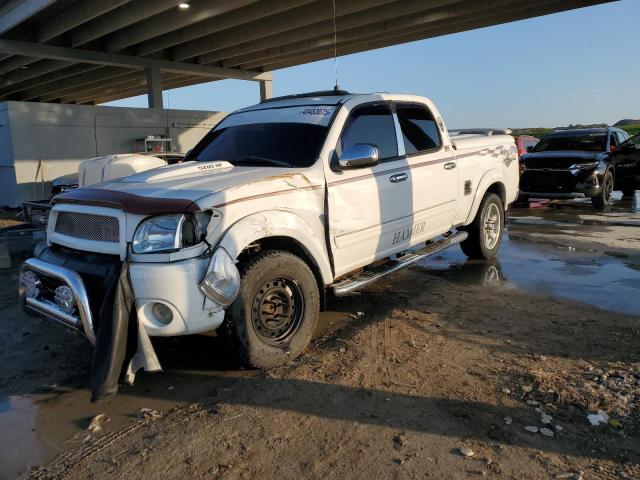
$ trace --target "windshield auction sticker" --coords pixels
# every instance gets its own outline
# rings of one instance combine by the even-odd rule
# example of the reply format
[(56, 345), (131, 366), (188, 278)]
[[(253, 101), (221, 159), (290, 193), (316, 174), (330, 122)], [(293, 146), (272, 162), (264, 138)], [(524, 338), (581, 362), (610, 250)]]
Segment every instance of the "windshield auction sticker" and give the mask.
[(331, 119), (336, 110), (336, 106), (295, 106), (297, 107), (275, 108), (262, 110), (242, 112), (230, 115), (224, 119), (216, 129), (216, 130), (233, 126), (261, 123), (302, 123), (323, 126), (328, 126)]

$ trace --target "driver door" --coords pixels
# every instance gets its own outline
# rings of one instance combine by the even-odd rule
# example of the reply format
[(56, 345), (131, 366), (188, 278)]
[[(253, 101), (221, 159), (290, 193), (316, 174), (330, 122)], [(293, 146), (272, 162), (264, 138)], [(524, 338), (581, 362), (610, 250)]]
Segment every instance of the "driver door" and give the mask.
[(404, 155), (404, 145), (399, 145), (397, 132), (400, 128), (388, 102), (381, 101), (357, 106), (349, 114), (335, 149), (335, 156), (339, 156), (344, 149), (354, 144), (370, 144), (377, 147), (380, 161), (377, 165), (347, 170), (338, 170), (336, 158), (332, 160), (331, 168), (326, 171), (328, 198), (328, 219), (330, 243), (336, 275), (339, 276), (383, 258), (409, 244), (410, 236), (407, 232), (413, 228), (413, 198), (411, 173)]

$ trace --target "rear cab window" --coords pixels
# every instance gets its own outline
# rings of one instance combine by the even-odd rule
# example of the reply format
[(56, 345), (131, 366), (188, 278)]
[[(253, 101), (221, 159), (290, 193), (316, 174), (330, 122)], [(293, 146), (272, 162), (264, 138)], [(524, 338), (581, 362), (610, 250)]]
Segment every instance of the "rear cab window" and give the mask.
[(398, 103), (395, 107), (402, 134), (405, 151), (407, 155), (430, 152), (439, 150), (442, 145), (442, 141), (437, 123), (431, 112), (426, 106), (417, 104), (406, 104)]

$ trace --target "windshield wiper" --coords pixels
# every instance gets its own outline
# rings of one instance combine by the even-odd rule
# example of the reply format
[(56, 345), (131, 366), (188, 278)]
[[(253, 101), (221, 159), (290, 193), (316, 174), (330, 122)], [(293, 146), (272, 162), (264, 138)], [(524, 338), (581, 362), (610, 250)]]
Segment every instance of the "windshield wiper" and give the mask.
[(228, 161), (233, 164), (270, 164), (278, 166), (289, 167), (294, 167), (291, 163), (285, 161), (258, 156), (251, 155), (247, 155), (234, 158)]

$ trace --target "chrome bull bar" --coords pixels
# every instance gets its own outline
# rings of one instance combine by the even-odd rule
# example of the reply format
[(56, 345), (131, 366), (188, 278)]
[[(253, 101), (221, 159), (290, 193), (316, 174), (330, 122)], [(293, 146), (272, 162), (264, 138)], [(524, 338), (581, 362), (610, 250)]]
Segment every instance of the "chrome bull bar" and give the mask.
[(41, 261), (32, 257), (23, 263), (22, 272), (27, 270), (43, 276), (52, 278), (60, 281), (70, 288), (73, 294), (77, 308), (77, 315), (70, 314), (64, 311), (53, 302), (43, 298), (27, 297), (22, 285), (19, 292), (21, 303), (28, 310), (78, 332), (83, 334), (93, 346), (96, 340), (87, 292), (83, 281), (79, 274), (66, 268)]

